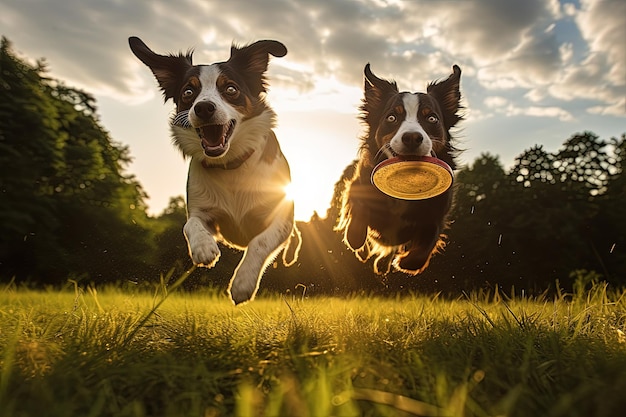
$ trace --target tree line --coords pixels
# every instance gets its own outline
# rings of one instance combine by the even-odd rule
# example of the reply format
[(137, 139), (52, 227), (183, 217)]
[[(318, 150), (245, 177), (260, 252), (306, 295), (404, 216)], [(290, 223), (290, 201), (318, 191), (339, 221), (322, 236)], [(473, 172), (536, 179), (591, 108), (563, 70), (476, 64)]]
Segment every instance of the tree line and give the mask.
[[(381, 277), (374, 275), (370, 264), (360, 264), (334, 231), (345, 179), (353, 173), (355, 161), (348, 165), (336, 184), (332, 201), (325, 216), (314, 215), (309, 221), (297, 223), (303, 235), (303, 246), (298, 263), (289, 269), (276, 262), (267, 271), (261, 289), (318, 293), (421, 291), (457, 292), (485, 286), (541, 291), (558, 280), (567, 287), (571, 272), (579, 270), (595, 271), (608, 281), (622, 285), (626, 278), (626, 221), (622, 213), (626, 203), (626, 187), (623, 170), (626, 159), (626, 136), (605, 140), (588, 131), (567, 138), (559, 150), (550, 153), (538, 145), (521, 153), (511, 169), (505, 169), (496, 155), (484, 154), (455, 175), (456, 196), (445, 251), (435, 256), (426, 272), (413, 278), (397, 272)], [(173, 197), (168, 207), (158, 216), (147, 215), (146, 194), (137, 179), (125, 172), (131, 158), (127, 147), (114, 141), (99, 123), (94, 96), (48, 77), (44, 60), (32, 65), (16, 55), (6, 37), (0, 42), (0, 280), (59, 285), (70, 279), (87, 282), (152, 282), (191, 268), (182, 229), (185, 219), (184, 197)], [(242, 253), (223, 247), (221, 259), (213, 270), (196, 270), (187, 283), (188, 287), (226, 284)]]

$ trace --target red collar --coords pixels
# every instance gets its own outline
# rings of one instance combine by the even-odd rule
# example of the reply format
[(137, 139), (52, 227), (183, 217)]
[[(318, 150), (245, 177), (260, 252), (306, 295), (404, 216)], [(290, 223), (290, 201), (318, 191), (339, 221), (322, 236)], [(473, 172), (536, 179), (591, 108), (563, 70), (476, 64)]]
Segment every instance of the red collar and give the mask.
[(206, 158), (201, 161), (202, 166), (206, 169), (217, 168), (225, 170), (230, 170), (239, 168), (243, 163), (247, 161), (254, 152), (254, 149), (250, 149), (237, 158), (234, 159), (226, 163), (210, 163)]

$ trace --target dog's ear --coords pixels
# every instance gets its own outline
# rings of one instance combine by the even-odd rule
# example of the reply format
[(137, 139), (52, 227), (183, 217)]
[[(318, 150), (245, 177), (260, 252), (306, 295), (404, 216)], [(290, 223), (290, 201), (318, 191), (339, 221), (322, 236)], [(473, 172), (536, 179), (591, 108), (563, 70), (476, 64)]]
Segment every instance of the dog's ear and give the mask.
[(269, 60), (269, 55), (277, 57), (284, 57), (287, 53), (287, 48), (280, 42), (273, 40), (261, 40), (245, 46), (241, 47), (234, 45), (231, 46), (231, 55), (228, 61), (228, 64), (238, 69), (246, 78), (248, 86), (253, 94), (257, 96), (262, 92), (266, 92), (266, 82), (263, 74), (267, 71)]
[(139, 37), (130, 37), (128, 41), (131, 50), (137, 58), (150, 68), (157, 80), (163, 92), (165, 101), (171, 98), (175, 99), (181, 87), (184, 75), (192, 65), (192, 51), (188, 51), (186, 54), (170, 55), (165, 56), (154, 53)]
[(433, 96), (439, 103), (444, 114), (444, 123), (447, 128), (453, 127), (462, 117), (458, 113), (462, 107), (460, 104), (461, 97), (460, 90), (460, 82), (461, 70), (457, 65), (453, 65), (453, 72), (446, 80), (433, 82), (427, 86), (427, 93)]
[(398, 93), (397, 85), (395, 81), (389, 81), (379, 78), (371, 71), (369, 62), (364, 69), (364, 103), (363, 110), (368, 111), (373, 108), (377, 108), (391, 96)]

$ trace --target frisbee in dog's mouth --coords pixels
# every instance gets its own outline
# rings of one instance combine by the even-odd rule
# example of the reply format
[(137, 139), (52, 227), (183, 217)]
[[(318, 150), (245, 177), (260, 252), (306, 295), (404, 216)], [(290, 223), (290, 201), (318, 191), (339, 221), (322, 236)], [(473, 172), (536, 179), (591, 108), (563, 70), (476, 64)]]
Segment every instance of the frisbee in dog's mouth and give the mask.
[(237, 122), (234, 119), (226, 124), (221, 125), (217, 124), (212, 124), (206, 125), (196, 128), (196, 131), (201, 140), (201, 144), (205, 154), (208, 156), (213, 157), (219, 156), (225, 152), (228, 148), (228, 143)]
[(382, 192), (392, 197), (405, 200), (419, 200), (428, 199), (442, 194), (451, 187), (453, 180), (453, 171), (447, 163), (437, 158), (427, 156), (419, 157), (398, 156), (387, 159), (377, 165), (372, 172), (371, 179), (372, 184)]

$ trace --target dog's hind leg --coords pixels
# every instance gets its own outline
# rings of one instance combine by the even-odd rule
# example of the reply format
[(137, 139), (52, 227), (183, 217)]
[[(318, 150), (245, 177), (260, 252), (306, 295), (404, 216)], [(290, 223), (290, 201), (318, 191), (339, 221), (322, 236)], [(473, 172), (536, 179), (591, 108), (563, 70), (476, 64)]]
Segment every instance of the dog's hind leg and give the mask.
[(242, 259), (235, 270), (228, 289), (231, 298), (236, 305), (253, 299), (257, 292), (262, 275), (265, 269), (274, 259), (281, 249), (283, 249), (294, 228), (293, 213), (293, 204), (281, 203), (277, 209), (278, 213), (268, 227), (258, 235), (253, 238), (246, 249)]
[(293, 266), (298, 259), (301, 247), (302, 247), (302, 237), (301, 233), (294, 223), (290, 236), (287, 241), (283, 250), (282, 258), (283, 264), (287, 267)]

